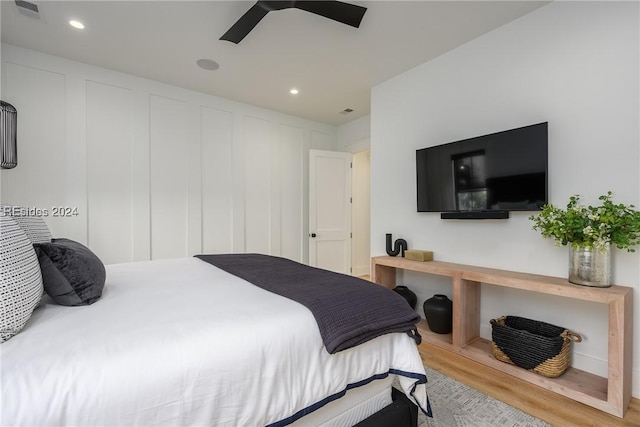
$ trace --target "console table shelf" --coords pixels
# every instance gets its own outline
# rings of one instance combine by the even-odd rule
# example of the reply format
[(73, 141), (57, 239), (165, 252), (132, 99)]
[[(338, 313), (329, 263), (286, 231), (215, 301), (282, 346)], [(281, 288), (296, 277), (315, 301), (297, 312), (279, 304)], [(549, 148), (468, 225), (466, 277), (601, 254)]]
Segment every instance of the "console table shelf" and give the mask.
[[(431, 332), (423, 319), (418, 326), (424, 340), (447, 350), (464, 356), (483, 364), (619, 417), (623, 417), (631, 398), (632, 340), (632, 287), (612, 286), (608, 288), (593, 288), (570, 284), (567, 279), (436, 261), (422, 262), (407, 260), (401, 257), (372, 257), (371, 266), (372, 281), (392, 289), (396, 286), (396, 270), (407, 270), (443, 276), (452, 277), (453, 323), (452, 333), (443, 335)], [(481, 283), (574, 299), (584, 300), (608, 305), (609, 315), (608, 342), (608, 374), (606, 378), (570, 367), (563, 375), (557, 378), (547, 378), (526, 370), (497, 360), (491, 354), (491, 342), (480, 337), (480, 297)]]

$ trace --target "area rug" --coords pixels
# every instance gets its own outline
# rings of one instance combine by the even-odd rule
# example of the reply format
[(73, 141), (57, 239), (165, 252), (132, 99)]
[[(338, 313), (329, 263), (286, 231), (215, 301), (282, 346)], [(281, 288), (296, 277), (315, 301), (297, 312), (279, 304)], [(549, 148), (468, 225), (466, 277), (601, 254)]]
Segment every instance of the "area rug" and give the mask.
[(427, 388), (434, 418), (428, 418), (419, 411), (418, 427), (491, 427), (495, 426), (506, 427), (551, 427), (551, 425), (455, 380), (425, 366), (428, 380)]

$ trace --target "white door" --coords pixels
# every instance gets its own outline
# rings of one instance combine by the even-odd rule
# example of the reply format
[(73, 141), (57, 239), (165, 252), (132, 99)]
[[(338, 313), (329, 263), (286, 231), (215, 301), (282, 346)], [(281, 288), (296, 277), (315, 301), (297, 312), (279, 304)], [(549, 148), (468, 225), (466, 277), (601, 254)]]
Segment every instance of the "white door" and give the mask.
[(347, 274), (351, 273), (351, 163), (352, 155), (348, 153), (317, 150), (310, 150), (309, 177), (309, 265)]

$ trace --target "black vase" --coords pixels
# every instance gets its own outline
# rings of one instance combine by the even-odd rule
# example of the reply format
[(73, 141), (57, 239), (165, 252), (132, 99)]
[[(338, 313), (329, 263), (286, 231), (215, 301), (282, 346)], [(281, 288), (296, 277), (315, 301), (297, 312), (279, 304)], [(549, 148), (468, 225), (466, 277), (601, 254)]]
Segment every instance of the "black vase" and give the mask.
[(402, 296), (408, 303), (411, 307), (413, 309), (415, 309), (417, 302), (417, 298), (416, 294), (407, 287), (405, 286), (397, 286), (392, 290)]
[(427, 322), (430, 330), (436, 333), (443, 334), (451, 333), (452, 329), (452, 302), (446, 295), (440, 294), (435, 294), (433, 297), (425, 301), (423, 306)]

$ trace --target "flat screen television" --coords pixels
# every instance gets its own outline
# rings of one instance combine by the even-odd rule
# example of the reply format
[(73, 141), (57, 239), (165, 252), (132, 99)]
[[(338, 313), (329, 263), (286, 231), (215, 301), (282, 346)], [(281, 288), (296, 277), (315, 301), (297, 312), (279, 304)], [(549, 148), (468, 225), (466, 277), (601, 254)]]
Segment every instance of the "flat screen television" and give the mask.
[(532, 125), (416, 150), (417, 200), (417, 212), (442, 212), (442, 218), (507, 218), (509, 211), (537, 211), (547, 202), (548, 186), (548, 121)]

